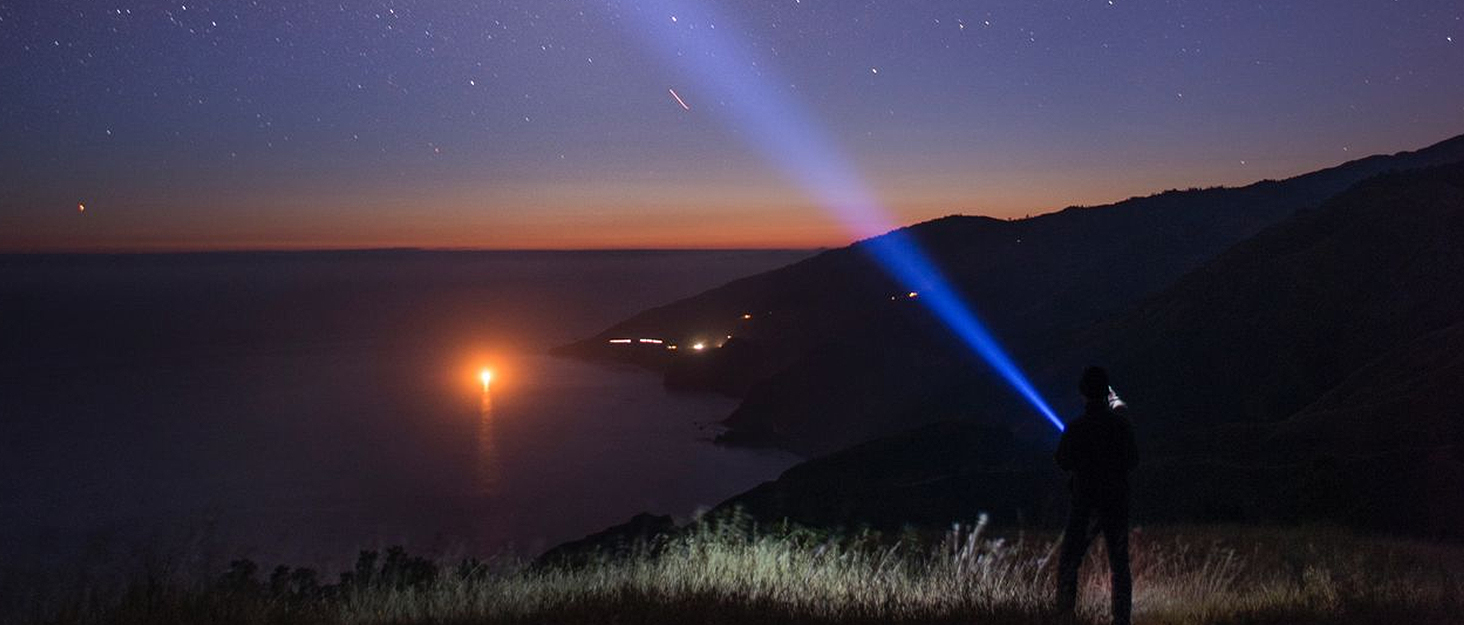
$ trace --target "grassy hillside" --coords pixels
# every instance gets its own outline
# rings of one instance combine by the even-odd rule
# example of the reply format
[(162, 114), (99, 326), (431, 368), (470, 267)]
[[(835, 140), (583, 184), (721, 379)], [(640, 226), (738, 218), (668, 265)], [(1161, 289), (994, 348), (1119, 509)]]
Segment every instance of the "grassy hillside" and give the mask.
[[(120, 588), (77, 587), (53, 596), (34, 616), (54, 623), (401, 623), (1046, 623), (1054, 565), (1053, 535), (986, 536), (981, 525), (957, 527), (942, 535), (823, 534), (783, 527), (755, 528), (746, 517), (730, 516), (698, 524), (691, 532), (576, 568), (541, 568), (468, 562), (450, 568), (392, 551), (383, 561), (370, 554), (338, 583), (322, 587), (313, 572), (284, 569), (262, 579), (246, 562), (216, 580), (180, 580), (155, 572)], [(1212, 623), (1451, 623), (1464, 607), (1464, 549), (1360, 536), (1331, 530), (1217, 526), (1138, 529), (1133, 536), (1136, 622), (1149, 624)], [(1106, 613), (1106, 577), (1089, 560), (1080, 608), (1082, 622), (1099, 622)]]

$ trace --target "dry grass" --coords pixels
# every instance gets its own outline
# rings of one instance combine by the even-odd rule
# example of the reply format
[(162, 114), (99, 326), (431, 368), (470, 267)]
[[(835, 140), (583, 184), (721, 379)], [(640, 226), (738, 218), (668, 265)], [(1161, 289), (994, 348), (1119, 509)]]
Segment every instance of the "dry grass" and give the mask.
[[(298, 573), (268, 582), (185, 582), (144, 579), (117, 593), (83, 592), (67, 604), (50, 608), (44, 620), (61, 623), (691, 623), (1048, 623), (1055, 537), (1048, 535), (990, 538), (978, 526), (958, 527), (942, 536), (881, 537), (869, 534), (837, 536), (787, 528), (755, 528), (745, 517), (703, 522), (685, 535), (577, 568), (471, 563), (448, 570), (417, 568), (415, 576), (379, 571), (376, 578), (321, 587)], [(1336, 530), (1209, 526), (1138, 530), (1133, 536), (1136, 623), (1454, 623), (1464, 615), (1464, 553), (1458, 547), (1364, 537)], [(1089, 556), (1080, 609), (1082, 622), (1105, 622), (1107, 582), (1100, 548)]]

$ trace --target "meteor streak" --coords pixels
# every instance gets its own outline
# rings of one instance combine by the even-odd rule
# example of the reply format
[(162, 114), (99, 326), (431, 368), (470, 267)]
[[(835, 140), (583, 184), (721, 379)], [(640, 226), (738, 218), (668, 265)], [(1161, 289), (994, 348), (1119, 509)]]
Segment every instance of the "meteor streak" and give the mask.
[(691, 109), (684, 101), (674, 90), (667, 88), (669, 93), (684, 110), (690, 111)]

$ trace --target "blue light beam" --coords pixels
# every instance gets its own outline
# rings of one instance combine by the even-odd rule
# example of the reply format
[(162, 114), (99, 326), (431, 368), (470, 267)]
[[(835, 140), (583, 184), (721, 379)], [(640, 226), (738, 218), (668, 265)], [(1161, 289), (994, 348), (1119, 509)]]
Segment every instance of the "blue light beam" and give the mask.
[(898, 228), (850, 163), (845, 160), (800, 101), (769, 85), (787, 83), (773, 79), (774, 70), (732, 40), (739, 26), (717, 16), (709, 5), (694, 1), (644, 0), (608, 3), (616, 19), (649, 26), (636, 32), (694, 83), (698, 97), (683, 89), (689, 99), (719, 103), (749, 143), (851, 231), (886, 272), (910, 289), (958, 338), (968, 345), (1027, 402), (1061, 432), (1065, 426), (976, 315), (906, 231)]

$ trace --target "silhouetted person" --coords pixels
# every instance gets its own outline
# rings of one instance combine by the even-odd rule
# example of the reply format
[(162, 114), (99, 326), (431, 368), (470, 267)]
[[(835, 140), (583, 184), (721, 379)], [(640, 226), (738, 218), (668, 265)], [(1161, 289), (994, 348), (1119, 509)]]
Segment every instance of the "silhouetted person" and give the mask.
[[(1078, 573), (1096, 526), (1105, 536), (1112, 581), (1112, 618), (1116, 625), (1130, 624), (1132, 587), (1129, 559), (1129, 473), (1137, 462), (1137, 451), (1131, 426), (1127, 418), (1110, 407), (1110, 388), (1106, 371), (1099, 367), (1090, 367), (1084, 371), (1078, 389), (1086, 401), (1085, 413), (1067, 425), (1056, 451), (1056, 463), (1071, 475), (1071, 511), (1061, 547), (1058, 571), (1057, 608), (1060, 614), (1071, 614), (1076, 604)], [(1121, 406), (1116, 397), (1112, 397), (1115, 406)]]

